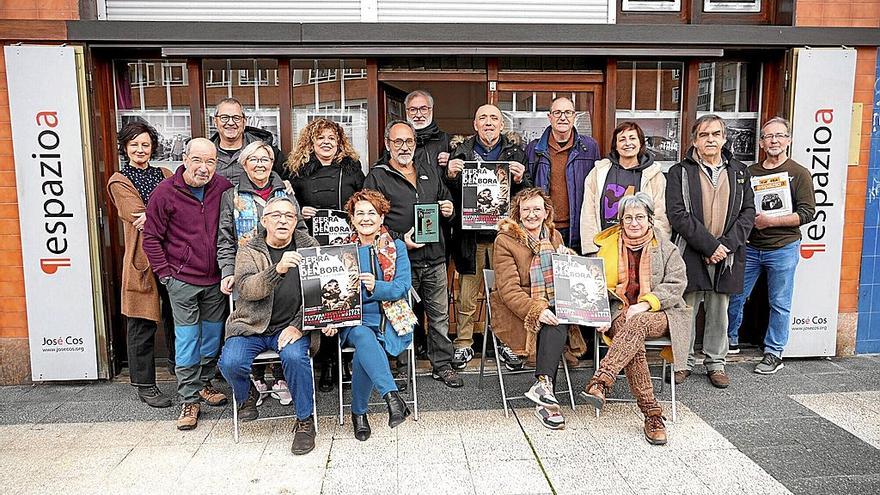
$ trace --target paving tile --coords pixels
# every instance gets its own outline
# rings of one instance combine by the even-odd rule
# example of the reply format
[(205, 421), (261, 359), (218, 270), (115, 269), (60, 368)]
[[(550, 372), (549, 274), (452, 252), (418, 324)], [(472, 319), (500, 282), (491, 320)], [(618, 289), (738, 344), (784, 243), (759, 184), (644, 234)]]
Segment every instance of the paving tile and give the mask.
[(16, 402), (29, 392), (32, 386), (23, 386), (6, 386), (0, 387), (0, 405), (7, 405), (7, 403), (12, 403)]
[(95, 479), (102, 478), (124, 459), (129, 455), (134, 447), (105, 446), (97, 447), (93, 446), (88, 448), (68, 448), (55, 455), (44, 460), (40, 464), (40, 471), (51, 474), (52, 478), (74, 478), (86, 476)]
[(139, 445), (142, 446), (164, 446), (187, 445), (193, 445), (197, 446), (203, 443), (211, 432), (215, 425), (216, 421), (211, 421), (200, 418), (198, 425), (195, 429), (187, 431), (178, 430), (174, 421), (157, 421), (152, 430), (147, 432)]
[(398, 461), (398, 439), (390, 437), (371, 438), (366, 442), (362, 442), (356, 439), (334, 439), (331, 446), (328, 468), (332, 469), (350, 467), (376, 467), (388, 465), (395, 465)]
[[(858, 397), (850, 394), (823, 394), (819, 395), (809, 395), (793, 396), (793, 398), (834, 424), (861, 440), (868, 443), (876, 448), (880, 449), (880, 431), (877, 427), (880, 422), (880, 413), (865, 407)], [(844, 434), (840, 439), (849, 439)], [(868, 401), (873, 395), (867, 395)]]
[(528, 440), (534, 452), (543, 463), (546, 459), (559, 458), (567, 458), (578, 463), (591, 464), (593, 460), (599, 462), (604, 453), (599, 444), (586, 429), (576, 430), (549, 430), (544, 427), (543, 431), (528, 432)]
[(344, 467), (331, 467), (325, 471), (321, 493), (326, 495), (371, 494), (381, 494), (398, 493), (398, 466), (393, 462), (381, 468), (374, 466), (352, 465)]
[(605, 461), (592, 461), (580, 463), (568, 458), (542, 458), (541, 463), (557, 495), (578, 495), (586, 493), (596, 493), (620, 495), (630, 495), (635, 493), (618, 471), (613, 463)]
[(514, 460), (479, 462), (468, 461), (472, 474), (476, 494), (517, 494), (550, 493), (551, 488), (537, 461), (534, 458), (530, 460)]
[[(272, 436), (275, 429), (275, 425), (272, 420), (259, 420), (261, 421), (239, 422), (239, 444), (244, 443), (267, 443)], [(208, 444), (235, 444), (234, 430), (232, 420), (222, 419), (217, 421), (204, 441)]]
[(752, 450), (748, 456), (774, 478), (782, 482), (792, 479), (798, 479), (816, 476), (830, 476), (842, 474), (834, 465), (829, 464), (823, 451), (811, 449), (800, 445), (795, 446), (773, 447)]
[(64, 404), (60, 402), (37, 402), (17, 402), (14, 404), (0, 405), (0, 425), (17, 424), (38, 423), (50, 414), (56, 409)]
[(140, 446), (133, 448), (131, 452), (107, 474), (104, 481), (108, 489), (108, 493), (158, 493), (163, 491), (174, 492), (177, 488), (177, 480), (198, 449), (199, 445), (178, 444), (169, 446)]
[(471, 473), (466, 462), (462, 458), (460, 462), (455, 461), (440, 463), (431, 463), (425, 462), (418, 467), (405, 465), (398, 466), (398, 477), (399, 493), (406, 494), (410, 493), (424, 495), (475, 494), (475, 489)]
[[(418, 464), (445, 459), (465, 459), (465, 450), (461, 435), (456, 433), (452, 435), (440, 434), (432, 436), (414, 436), (402, 437), (398, 439), (398, 464), (403, 465)], [(474, 438), (469, 438), (467, 442), (480, 441)]]
[[(627, 483), (629, 487), (638, 493), (682, 493), (711, 495), (712, 491), (695, 473), (688, 469), (687, 464), (674, 453), (668, 449), (656, 449), (647, 453), (635, 451), (624, 454), (619, 454), (614, 460), (614, 466)], [(645, 469), (649, 464), (652, 469)]]
[(462, 435), (466, 457), (471, 464), (512, 460), (534, 460), (534, 454), (527, 440), (521, 431), (509, 433), (483, 433), (471, 435)]
[(73, 448), (86, 447), (98, 445), (134, 447), (138, 445), (152, 432), (157, 428), (158, 423), (154, 421), (146, 421), (142, 422), (110, 422), (94, 423), (83, 425), (83, 433), (75, 438), (72, 443)]
[(760, 487), (761, 493), (772, 494), (784, 494), (788, 492), (784, 486), (775, 480), (753, 462), (743, 453), (735, 449), (722, 449), (718, 450), (708, 450), (697, 452), (683, 452), (677, 453), (689, 470), (695, 474), (704, 484), (710, 487), (717, 493), (755, 493), (755, 487)]
[(271, 441), (264, 446), (259, 462), (265, 471), (270, 473), (276, 470), (325, 469), (328, 465), (333, 439), (328, 437), (317, 437), (314, 451), (304, 455), (294, 455), (291, 451), (292, 439), (281, 442)]
[(787, 483), (792, 493), (808, 495), (816, 494), (831, 495), (871, 495), (876, 494), (880, 485), (880, 474), (862, 476), (833, 476), (817, 478), (808, 478), (790, 481)]

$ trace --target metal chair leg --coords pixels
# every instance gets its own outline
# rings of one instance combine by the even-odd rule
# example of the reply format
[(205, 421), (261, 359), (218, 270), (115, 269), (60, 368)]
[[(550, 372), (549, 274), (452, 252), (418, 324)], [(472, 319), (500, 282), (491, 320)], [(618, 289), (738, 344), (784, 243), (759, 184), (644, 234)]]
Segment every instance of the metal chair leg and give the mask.
[(310, 356), (310, 367), (312, 374), (313, 396), (313, 416), (315, 432), (317, 435), (318, 431), (318, 417), (317, 412), (316, 389), (317, 387), (315, 375), (313, 358), (314, 357)]
[(658, 394), (662, 394), (665, 388), (666, 376), (667, 376), (666, 371), (667, 370), (666, 363), (665, 361), (661, 361), (662, 364), (661, 373), (660, 388)]
[[(478, 388), (482, 390), (483, 388), (483, 381), (485, 364), (486, 356), (487, 342), (488, 336), (491, 331), (490, 325), (486, 324), (484, 328), (483, 337), (481, 356), (480, 363), (480, 370), (478, 382)], [(497, 361), (497, 354), (496, 359)]]
[(343, 372), (342, 349), (340, 340), (337, 347), (337, 363), (338, 371), (337, 369), (338, 401), (339, 406), (338, 415), (338, 423), (341, 427), (344, 423), (343, 390), (343, 380), (342, 376)]
[(418, 395), (416, 381), (416, 366), (415, 343), (413, 342), (410, 346), (410, 350), (409, 354), (410, 360), (410, 377), (413, 394), (414, 418), (415, 422), (419, 420), (419, 416)]
[(575, 409), (575, 404), (573, 390), (573, 386), (571, 380), (568, 366), (564, 356), (563, 355), (562, 362), (563, 368), (568, 387), (568, 393), (571, 407), (574, 412)]
[(674, 376), (674, 372), (673, 363), (671, 362), (669, 363), (670, 371), (670, 383), (672, 406), (672, 422), (675, 423), (677, 418), (676, 386)]
[(239, 432), (238, 411), (237, 402), (233, 388), (232, 393), (233, 402), (232, 405), (233, 413), (234, 435), (234, 443), (239, 443)]
[(493, 332), (492, 337), (493, 346), (496, 358), (495, 360), (498, 378), (502, 396), (502, 401), (505, 413), (505, 417), (509, 418), (509, 412), (508, 401), (501, 367), (500, 362), (497, 340)]

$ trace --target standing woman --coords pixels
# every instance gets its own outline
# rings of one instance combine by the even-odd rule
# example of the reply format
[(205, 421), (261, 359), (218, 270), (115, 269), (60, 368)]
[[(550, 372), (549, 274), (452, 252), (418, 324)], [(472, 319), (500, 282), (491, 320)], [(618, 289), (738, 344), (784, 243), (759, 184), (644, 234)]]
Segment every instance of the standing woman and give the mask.
[[(295, 149), (289, 154), (287, 165), (294, 192), (302, 207), (302, 215), (309, 227), (318, 209), (330, 209), (342, 211), (351, 196), (362, 189), (365, 178), (358, 155), (340, 125), (327, 119), (316, 119), (308, 124), (300, 133)], [(336, 337), (322, 336), (321, 348), (317, 357), (321, 372), (319, 382), (319, 390), (326, 392), (332, 391), (334, 384), (333, 374), (335, 359)]]
[[(165, 178), (173, 175), (170, 170), (160, 167), (151, 166), (149, 162), (156, 154), (158, 149), (158, 135), (154, 128), (143, 122), (133, 122), (125, 126), (118, 134), (118, 148), (123, 164), (121, 170), (112, 175), (107, 186), (109, 198), (116, 208), (120, 219), (123, 223), (124, 249), (122, 272), (121, 311), (127, 318), (127, 347), (131, 385), (136, 386), (139, 399), (153, 407), (170, 407), (172, 403), (170, 398), (162, 393), (156, 385), (154, 352), (157, 323), (161, 318), (168, 329), (173, 321), (170, 312), (171, 306), (165, 286), (159, 283), (150, 266), (142, 246), (142, 233), (145, 221), (146, 206), (153, 191)], [(170, 359), (173, 362), (173, 331), (166, 333)]]

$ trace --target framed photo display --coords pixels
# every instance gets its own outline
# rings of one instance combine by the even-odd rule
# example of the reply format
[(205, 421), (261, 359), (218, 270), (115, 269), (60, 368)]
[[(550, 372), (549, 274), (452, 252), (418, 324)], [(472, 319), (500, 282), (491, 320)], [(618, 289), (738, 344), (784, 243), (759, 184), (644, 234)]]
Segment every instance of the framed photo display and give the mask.
[(761, 11), (761, 0), (704, 0), (703, 12), (718, 12), (739, 13), (743, 12), (748, 13), (756, 13)]
[(677, 12), (681, 10), (681, 0), (622, 0), (621, 10), (624, 12)]

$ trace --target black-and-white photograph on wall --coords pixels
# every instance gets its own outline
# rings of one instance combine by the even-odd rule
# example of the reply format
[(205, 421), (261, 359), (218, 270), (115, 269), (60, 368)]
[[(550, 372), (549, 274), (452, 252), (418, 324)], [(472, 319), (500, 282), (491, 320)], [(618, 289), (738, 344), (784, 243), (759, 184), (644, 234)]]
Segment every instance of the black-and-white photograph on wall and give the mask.
[(622, 0), (621, 8), (623, 12), (678, 12), (681, 8), (681, 4), (680, 0)]
[(761, 0), (704, 0), (703, 12), (761, 12)]
[(743, 163), (750, 164), (754, 163), (756, 159), (756, 137), (757, 119), (727, 119), (726, 122), (728, 130), (727, 141), (727, 147), (733, 153), (735, 158)]

